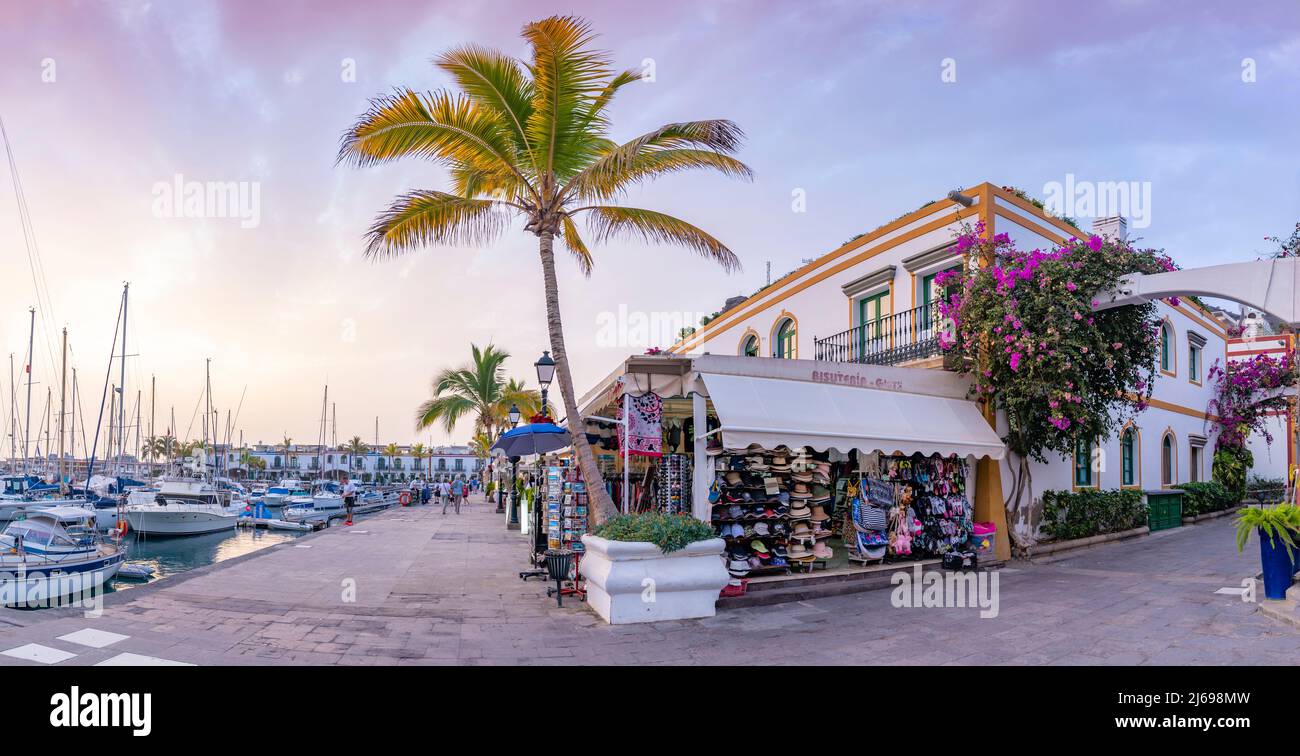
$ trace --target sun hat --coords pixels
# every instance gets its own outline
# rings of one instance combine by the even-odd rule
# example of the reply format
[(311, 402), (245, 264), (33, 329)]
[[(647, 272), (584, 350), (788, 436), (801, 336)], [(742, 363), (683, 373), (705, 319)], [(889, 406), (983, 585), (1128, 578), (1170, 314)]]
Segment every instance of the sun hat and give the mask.
[(742, 481), (740, 473), (734, 470), (732, 470), (725, 473), (725, 479), (727, 484), (733, 486), (739, 485)]
[(824, 509), (822, 504), (819, 503), (812, 506), (812, 519), (819, 521), (823, 521), (829, 518), (829, 516)]
[(811, 537), (812, 530), (807, 521), (802, 521), (794, 523), (791, 537), (798, 539), (806, 539)]
[(792, 506), (789, 512), (789, 518), (792, 520), (808, 520), (811, 516), (811, 511), (806, 505), (800, 502)]
[(788, 546), (788, 558), (792, 560), (802, 560), (812, 558), (812, 554), (804, 545), (801, 541), (797, 541)]
[(833, 557), (833, 552), (825, 540), (819, 540), (815, 542), (812, 552), (817, 558), (824, 559), (828, 559)]
[(795, 484), (794, 489), (790, 495), (792, 498), (801, 499), (806, 499), (811, 498), (811, 492), (808, 486), (804, 483), (800, 482)]
[(808, 472), (795, 472), (790, 476), (794, 481), (801, 482), (810, 482), (814, 479), (812, 473)]

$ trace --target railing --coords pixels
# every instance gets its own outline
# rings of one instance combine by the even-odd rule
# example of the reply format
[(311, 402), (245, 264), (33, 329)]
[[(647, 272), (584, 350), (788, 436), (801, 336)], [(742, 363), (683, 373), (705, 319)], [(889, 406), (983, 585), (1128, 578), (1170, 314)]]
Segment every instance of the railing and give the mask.
[(845, 362), (880, 365), (891, 365), (938, 355), (940, 351), (938, 336), (940, 329), (939, 307), (931, 304), (900, 312), (871, 321), (826, 338), (815, 340), (815, 358), (822, 361)]

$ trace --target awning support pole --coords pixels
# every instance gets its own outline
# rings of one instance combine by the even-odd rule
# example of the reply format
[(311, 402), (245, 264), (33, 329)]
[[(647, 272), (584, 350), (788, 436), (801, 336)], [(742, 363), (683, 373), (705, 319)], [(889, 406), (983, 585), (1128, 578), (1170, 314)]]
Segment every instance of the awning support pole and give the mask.
[(698, 429), (707, 429), (707, 411), (706, 398), (699, 393), (693, 393), (692, 398), (693, 422), (693, 450), (692, 513), (695, 518), (707, 523), (711, 521), (711, 507), (708, 498), (713, 476), (713, 471), (706, 452), (707, 444), (706, 433), (700, 433)]

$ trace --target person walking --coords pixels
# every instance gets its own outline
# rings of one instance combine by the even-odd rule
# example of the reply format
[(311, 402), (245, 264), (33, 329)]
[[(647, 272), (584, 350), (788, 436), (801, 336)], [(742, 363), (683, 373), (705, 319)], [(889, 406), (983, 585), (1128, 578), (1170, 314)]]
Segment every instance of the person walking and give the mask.
[(429, 483), (427, 480), (423, 480), (420, 492), (420, 497), (422, 505), (428, 505), (431, 499), (431, 488)]
[(355, 504), (357, 492), (356, 485), (345, 475), (342, 476), (343, 488), (342, 493), (346, 511), (346, 516), (345, 525), (351, 526), (353, 523), (353, 511)]
[[(448, 506), (452, 503), (452, 491), (451, 484), (445, 480), (440, 485), (440, 496), (443, 502), (442, 510), (442, 514), (446, 514)], [(457, 504), (457, 513), (459, 513), (459, 508)]]
[(462, 502), (465, 494), (464, 482), (459, 476), (453, 480), (451, 487), (451, 496), (454, 503), (457, 515), (459, 514)]

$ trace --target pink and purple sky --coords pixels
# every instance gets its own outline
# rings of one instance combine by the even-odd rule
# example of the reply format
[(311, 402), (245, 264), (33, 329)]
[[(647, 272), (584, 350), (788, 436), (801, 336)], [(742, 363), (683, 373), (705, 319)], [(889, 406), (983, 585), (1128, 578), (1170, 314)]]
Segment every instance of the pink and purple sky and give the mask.
[[(87, 413), (96, 410), (122, 281), (132, 282), (128, 392), (157, 376), (160, 428), (173, 405), (183, 436), (202, 388), (204, 357), (212, 357), (215, 403), (232, 409), (247, 386), (239, 423), (247, 442), (316, 441), (322, 384), (337, 403), (339, 438), (373, 439), (376, 415), (381, 441), (461, 442), (470, 430), (415, 434), (411, 417), (438, 368), (467, 361), (470, 343), (494, 343), (512, 352), (511, 373), (531, 382), (533, 360), (547, 347), (535, 238), (519, 229), (487, 249), (430, 249), (390, 263), (360, 257), (364, 230), (395, 193), (444, 185), (442, 169), (415, 161), (359, 170), (333, 164), (340, 135), (373, 97), (400, 85), (429, 90), (449, 83), (428, 61), (449, 47), (475, 41), (524, 56), (519, 27), (554, 12), (589, 18), (620, 68), (654, 66), (654, 80), (629, 87), (613, 108), (615, 138), (629, 138), (667, 121), (720, 117), (736, 120), (750, 136), (741, 156), (757, 173), (750, 185), (701, 174), (678, 175), (632, 193), (627, 203), (675, 213), (711, 231), (741, 256), (745, 271), (730, 276), (681, 250), (620, 243), (601, 248), (589, 281), (564, 261), (560, 283), (570, 349), (580, 393), (639, 345), (610, 345), (597, 338), (603, 312), (714, 312), (726, 297), (760, 288), (768, 261), (775, 277), (952, 189), (988, 181), (1041, 194), (1045, 183), (1065, 179), (1151, 182), (1151, 225), (1137, 233), (1187, 266), (1253, 258), (1269, 250), (1264, 235), (1287, 235), (1300, 217), (1300, 161), (1295, 138), (1300, 106), (1300, 7), (1293, 2), (834, 2), (327, 2), (287, 1), (97, 2), (0, 0), (0, 110), (21, 176), (51, 296), (38, 318), (33, 415), (38, 414), (57, 375), (58, 330), (68, 326)], [(0, 164), (0, 359), (23, 360), (34, 288), (9, 170)], [(250, 229), (237, 218), (157, 218), (154, 186), (180, 174), (186, 181), (257, 182), (260, 222)], [(792, 191), (806, 194), (806, 213), (791, 212)], [(9, 377), (0, 380), (7, 433)], [(942, 80), (946, 58), (955, 63), (956, 81)]]

